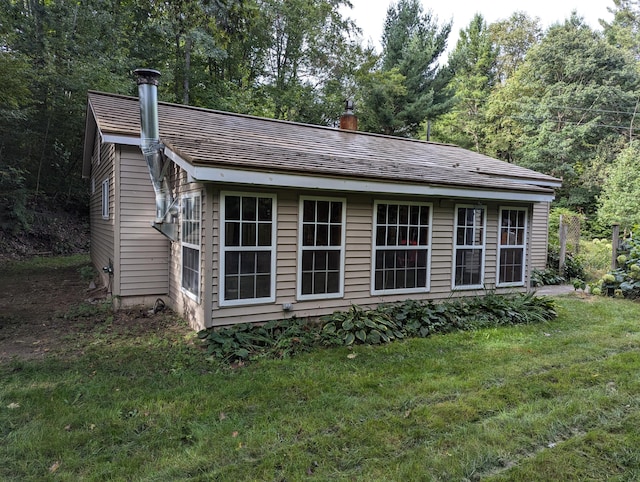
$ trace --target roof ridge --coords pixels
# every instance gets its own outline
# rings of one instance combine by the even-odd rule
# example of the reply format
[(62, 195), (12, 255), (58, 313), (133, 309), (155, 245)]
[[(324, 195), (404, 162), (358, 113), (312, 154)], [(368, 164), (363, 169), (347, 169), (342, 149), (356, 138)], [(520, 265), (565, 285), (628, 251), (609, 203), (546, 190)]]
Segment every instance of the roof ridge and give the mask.
[[(214, 109), (170, 102), (162, 101), (158, 101), (159, 105), (203, 112), (213, 113), (223, 115), (269, 122), (328, 130), (333, 132), (337, 131), (352, 135), (362, 135), (380, 138), (387, 138), (409, 142), (416, 143), (439, 146), (444, 146), (463, 150), (465, 149), (454, 144), (430, 141), (406, 137), (394, 136), (386, 134), (373, 133), (364, 131), (354, 131), (342, 129), (335, 127), (278, 119), (254, 115)], [(101, 91), (89, 90), (87, 93), (125, 99), (128, 100), (138, 102), (138, 97), (122, 94), (105, 92)]]

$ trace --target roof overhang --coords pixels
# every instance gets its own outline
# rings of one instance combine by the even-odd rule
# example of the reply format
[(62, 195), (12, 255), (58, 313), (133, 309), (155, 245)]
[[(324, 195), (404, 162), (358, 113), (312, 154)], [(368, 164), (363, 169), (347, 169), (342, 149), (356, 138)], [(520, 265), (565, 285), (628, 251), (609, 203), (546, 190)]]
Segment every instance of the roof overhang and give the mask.
[(522, 190), (512, 191), (500, 191), (496, 190), (449, 186), (438, 186), (423, 184), (388, 182), (372, 180), (281, 173), (228, 168), (195, 166), (167, 147), (165, 147), (164, 154), (179, 166), (186, 171), (190, 181), (218, 182), (247, 185), (328, 190), (348, 192), (367, 192), (385, 194), (415, 195), (451, 198), (536, 202), (551, 202), (555, 198), (553, 191), (539, 192)]

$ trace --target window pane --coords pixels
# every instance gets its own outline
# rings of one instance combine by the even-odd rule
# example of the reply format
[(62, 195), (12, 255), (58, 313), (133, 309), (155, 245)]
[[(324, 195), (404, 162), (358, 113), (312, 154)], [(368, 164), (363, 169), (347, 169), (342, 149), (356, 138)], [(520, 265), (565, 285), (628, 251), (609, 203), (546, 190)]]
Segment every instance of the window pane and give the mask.
[(329, 241), (328, 236), (328, 226), (325, 224), (318, 224), (317, 227), (317, 231), (316, 246), (327, 246)]
[(327, 201), (317, 201), (317, 220), (318, 222), (327, 223), (329, 220), (329, 202)]
[(311, 271), (313, 268), (313, 251), (303, 251), (302, 256), (302, 268), (303, 272)]
[(242, 218), (244, 221), (249, 220), (257, 220), (257, 198), (253, 197), (242, 197)]
[(271, 269), (271, 252), (256, 252), (257, 262), (257, 267), (256, 272), (262, 274), (266, 273), (270, 273)]
[(272, 198), (259, 198), (258, 205), (258, 221), (273, 221), (272, 212)]
[(201, 219), (201, 198), (198, 194), (198, 196), (192, 198), (194, 201), (194, 211), (193, 218), (198, 221), (202, 220)]
[(255, 291), (254, 276), (240, 276), (240, 291), (239, 295), (240, 299), (256, 298)]
[(388, 208), (388, 223), (391, 224), (397, 224), (398, 220), (398, 206), (396, 205), (389, 205)]
[(235, 252), (225, 252), (225, 266), (226, 274), (239, 274), (239, 253)]
[(397, 228), (392, 226), (390, 226), (389, 228), (388, 226), (387, 237), (387, 241), (386, 245), (389, 246), (393, 246), (397, 245), (397, 241), (396, 234)]
[(427, 206), (420, 206), (420, 224), (424, 226), (428, 225), (429, 223), (429, 207)]
[(429, 241), (428, 234), (428, 228), (424, 227), (420, 228), (419, 245), (423, 246), (427, 246)]
[(314, 269), (317, 270), (326, 270), (327, 266), (327, 252), (325, 251), (317, 251), (314, 255)]
[(256, 246), (256, 224), (252, 223), (242, 223), (242, 246)]
[(415, 225), (419, 223), (421, 208), (421, 206), (417, 206), (413, 205), (410, 208), (410, 224)]
[(383, 268), (384, 264), (384, 252), (382, 251), (377, 251), (376, 254), (375, 262), (375, 266), (376, 270)]
[(418, 237), (418, 232), (419, 232), (417, 227), (410, 227), (409, 230), (409, 245), (417, 245), (418, 243), (419, 235)]
[(313, 294), (313, 289), (312, 280), (313, 274), (310, 272), (303, 272), (302, 277), (302, 290), (301, 290), (303, 295), (309, 294)]
[(315, 201), (305, 200), (303, 203), (303, 222), (307, 223), (308, 222), (315, 222)]
[(338, 251), (331, 251), (329, 252), (328, 253), (328, 269), (331, 270), (336, 270), (336, 271), (340, 269), (340, 252)]
[(238, 288), (238, 278), (234, 276), (225, 276), (225, 300), (234, 300), (238, 299), (239, 295)]
[(386, 224), (386, 219), (387, 219), (386, 215), (387, 205), (385, 204), (379, 204), (377, 210), (377, 223), (380, 224)]
[(401, 205), (398, 210), (399, 222), (401, 224), (408, 224), (409, 218), (409, 207), (405, 205)]
[(240, 220), (240, 197), (236, 196), (225, 196), (225, 219), (230, 220)]
[(326, 273), (324, 272), (316, 272), (314, 275), (314, 292), (317, 294), (321, 294), (326, 293)]
[(417, 255), (416, 265), (421, 268), (426, 268), (427, 266), (427, 251), (423, 250), (418, 250)]
[(272, 227), (271, 223), (259, 223), (258, 228), (258, 246), (271, 246), (272, 242)]
[(303, 246), (315, 246), (315, 224), (303, 224)]
[(340, 278), (339, 273), (334, 272), (330, 272), (327, 276), (327, 292), (330, 293), (337, 293), (341, 290), (339, 288), (340, 282)]
[(378, 226), (377, 228), (376, 237), (376, 246), (385, 246), (386, 244), (386, 228), (382, 226)]
[(240, 246), (240, 222), (228, 222), (224, 224), (226, 228), (225, 231), (225, 246)]
[(240, 274), (252, 274), (256, 272), (256, 254), (253, 252), (244, 252), (240, 254)]
[(332, 202), (331, 205), (331, 223), (342, 223), (342, 202)]
[(341, 246), (342, 242), (342, 226), (340, 225), (332, 225), (330, 228), (330, 245), (333, 246)]
[(399, 231), (398, 237), (399, 239), (399, 244), (404, 246), (408, 245), (408, 228), (405, 226), (400, 226), (398, 231)]
[(264, 275), (260, 275), (256, 276), (256, 297), (261, 298), (265, 298), (270, 296), (271, 290), (271, 276), (268, 274)]

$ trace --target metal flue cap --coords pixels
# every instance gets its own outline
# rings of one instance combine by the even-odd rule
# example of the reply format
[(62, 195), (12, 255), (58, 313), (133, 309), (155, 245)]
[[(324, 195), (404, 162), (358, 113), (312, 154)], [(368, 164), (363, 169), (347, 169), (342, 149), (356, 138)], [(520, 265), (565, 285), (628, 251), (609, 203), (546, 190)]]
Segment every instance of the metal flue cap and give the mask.
[(135, 75), (136, 73), (137, 79), (137, 85), (145, 84), (149, 84), (157, 86), (158, 84), (158, 79), (161, 75), (160, 71), (153, 69), (139, 68), (133, 71)]

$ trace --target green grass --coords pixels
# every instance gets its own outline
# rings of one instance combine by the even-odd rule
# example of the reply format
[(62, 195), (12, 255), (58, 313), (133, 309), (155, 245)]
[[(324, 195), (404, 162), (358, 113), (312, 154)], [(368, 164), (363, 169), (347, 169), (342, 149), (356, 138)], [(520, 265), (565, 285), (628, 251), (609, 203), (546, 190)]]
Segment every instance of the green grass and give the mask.
[(42, 257), (35, 257), (20, 261), (10, 261), (0, 265), (4, 273), (23, 273), (33, 271), (42, 271), (43, 269), (81, 267), (90, 264), (90, 258), (88, 254), (75, 254), (77, 255)]
[(102, 330), (96, 338), (85, 339), (83, 355), (0, 365), (0, 480), (360, 480), (530, 480), (639, 480), (640, 471), (640, 305), (623, 300), (559, 298), (559, 319), (543, 324), (478, 330), (391, 343), (386, 345), (320, 350), (285, 360), (263, 360), (238, 369), (221, 368), (211, 362), (178, 331), (146, 337), (111, 335)]

